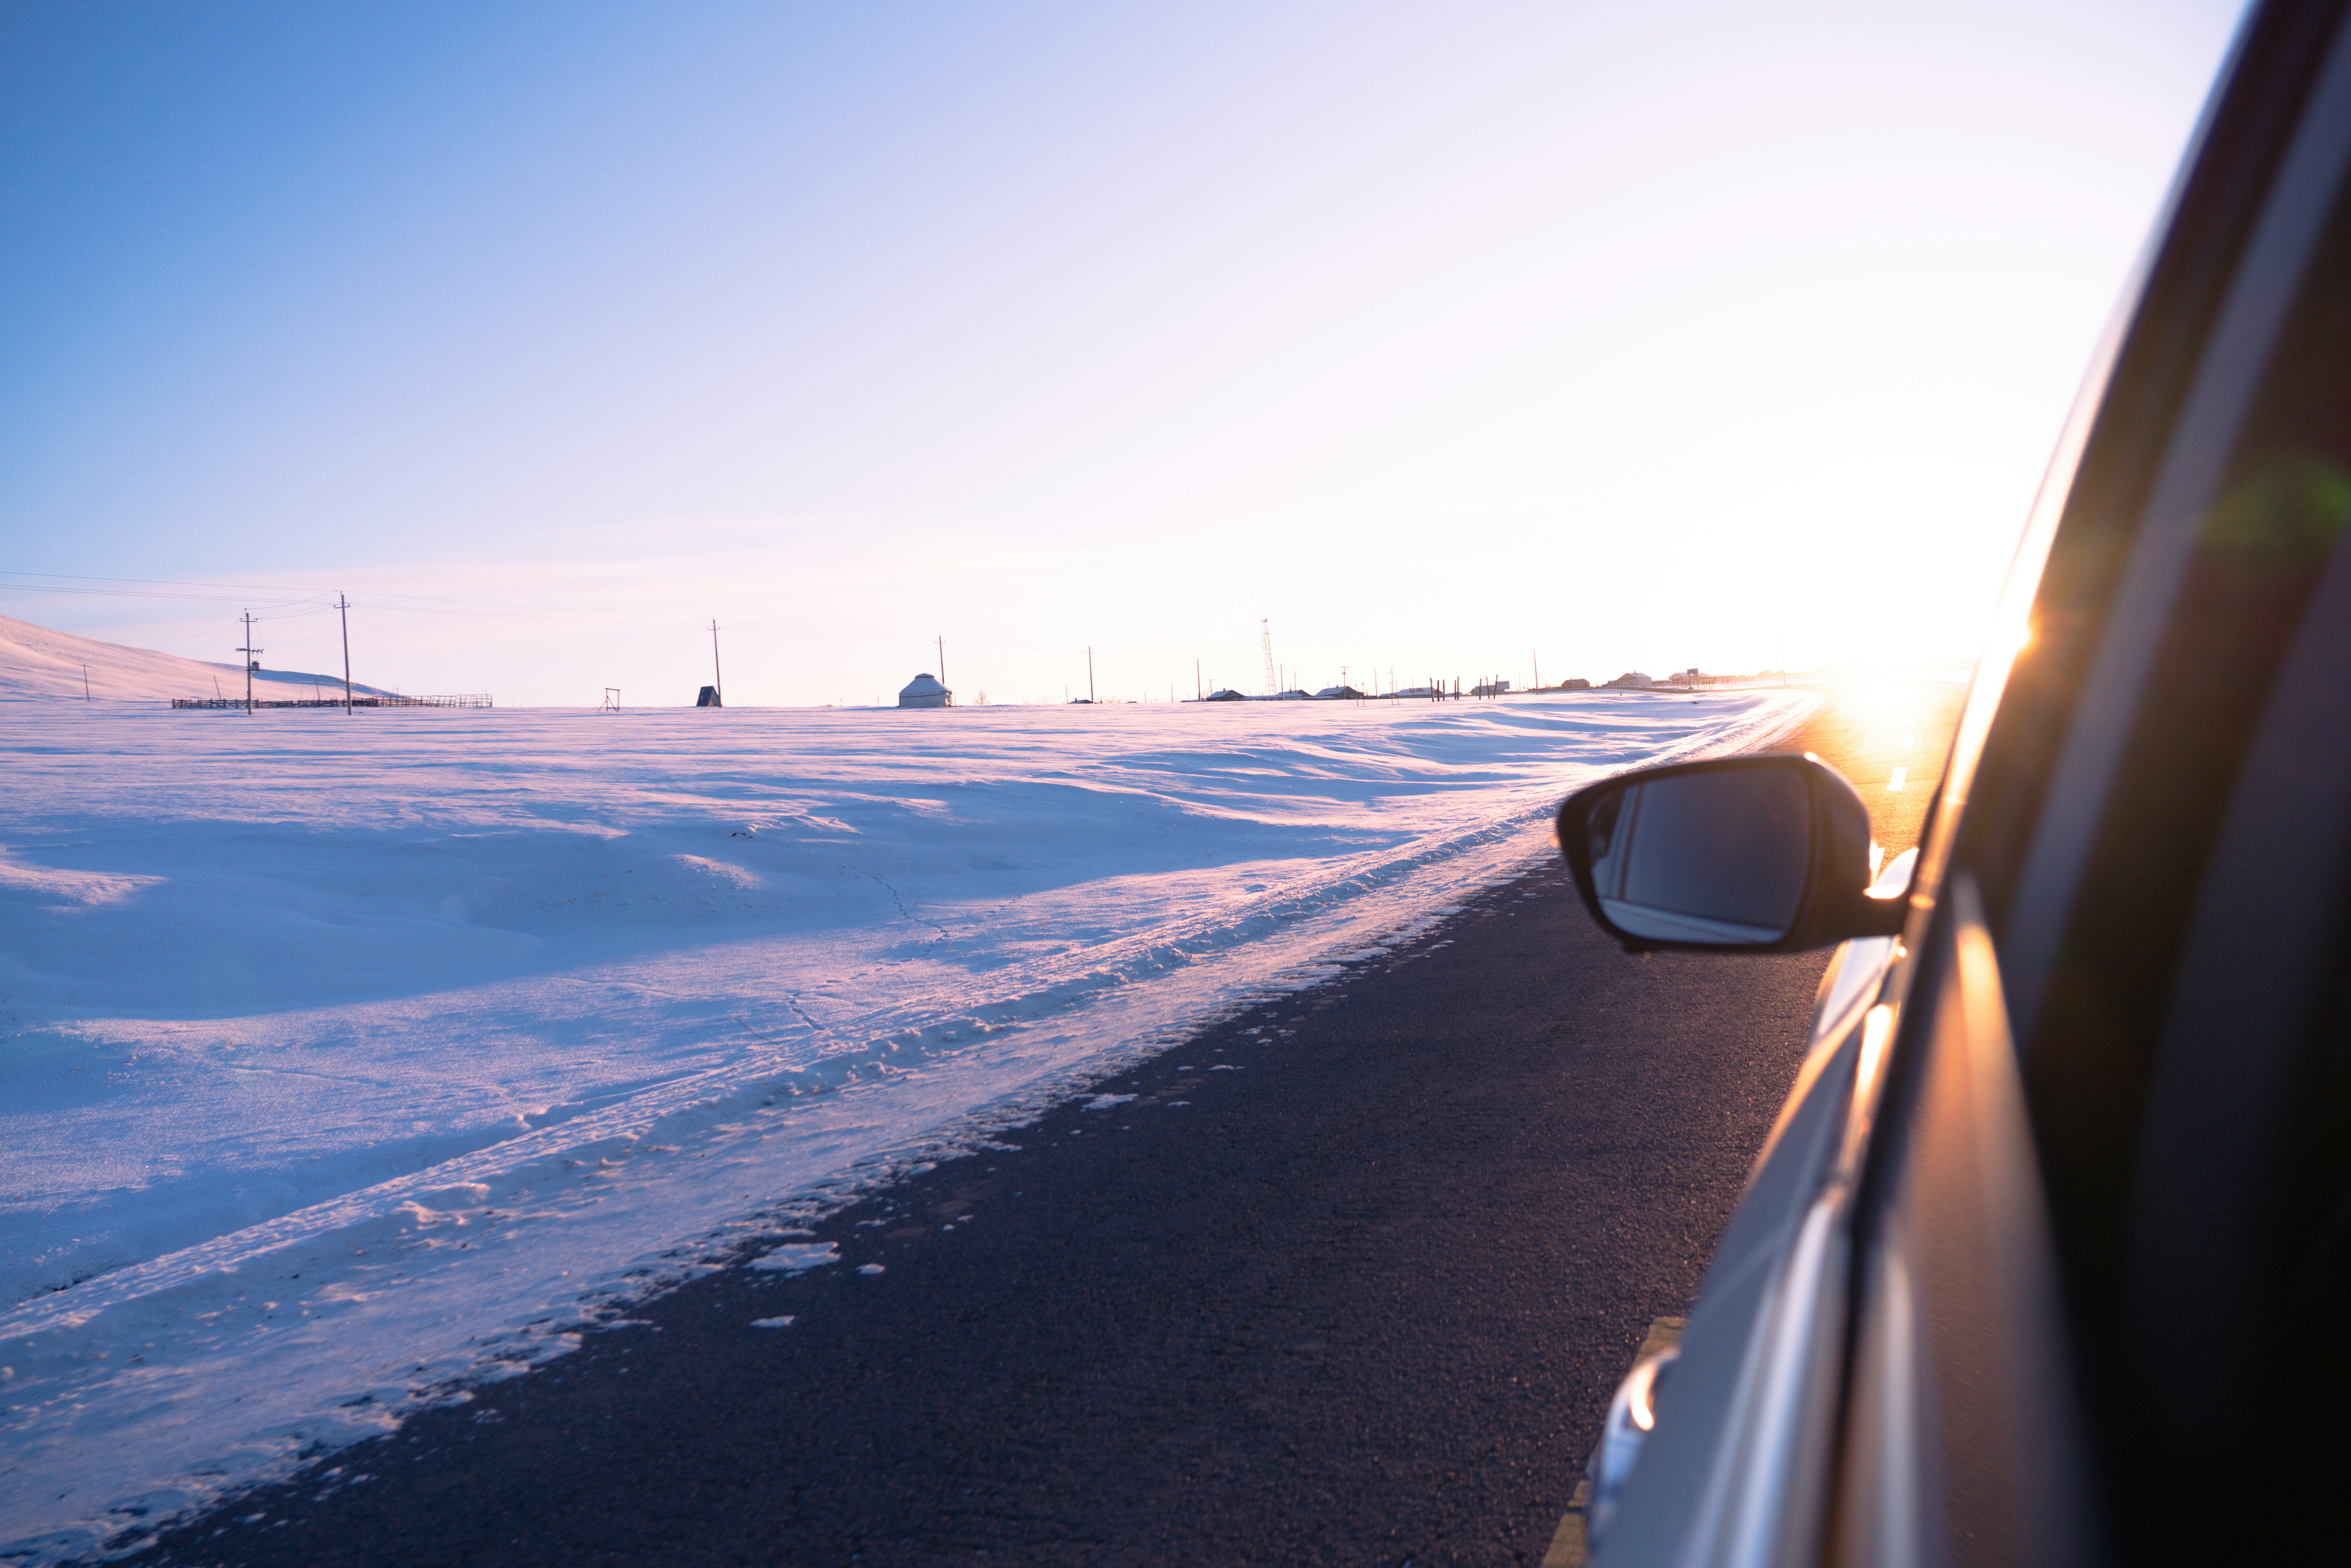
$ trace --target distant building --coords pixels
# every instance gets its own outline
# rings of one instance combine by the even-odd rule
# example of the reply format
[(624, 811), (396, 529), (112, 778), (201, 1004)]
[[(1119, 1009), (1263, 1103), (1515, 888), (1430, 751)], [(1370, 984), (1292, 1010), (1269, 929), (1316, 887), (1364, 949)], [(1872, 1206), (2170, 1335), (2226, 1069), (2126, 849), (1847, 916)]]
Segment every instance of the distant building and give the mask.
[(1351, 685), (1340, 685), (1323, 688), (1313, 694), (1315, 699), (1323, 700), (1360, 699), (1364, 696), (1364, 693)]
[(1232, 688), (1222, 688), (1209, 695), (1205, 700), (1211, 702), (1237, 702), (1248, 700), (1243, 693)]
[(1588, 679), (1578, 677), (1563, 681), (1557, 689), (1563, 690), (1592, 690), (1592, 685)]
[(902, 708), (942, 708), (952, 705), (952, 692), (928, 673), (921, 673), (914, 676), (898, 694), (897, 706)]
[(1628, 671), (1604, 684), (1608, 687), (1641, 689), (1653, 686), (1657, 684), (1643, 672)]
[(1478, 685), (1472, 687), (1470, 695), (1479, 697), (1494, 697), (1507, 693), (1512, 688), (1509, 680), (1497, 680), (1485, 684)]
[(699, 707), (715, 707), (723, 706), (718, 691), (715, 686), (706, 685), (700, 687), (695, 706)]

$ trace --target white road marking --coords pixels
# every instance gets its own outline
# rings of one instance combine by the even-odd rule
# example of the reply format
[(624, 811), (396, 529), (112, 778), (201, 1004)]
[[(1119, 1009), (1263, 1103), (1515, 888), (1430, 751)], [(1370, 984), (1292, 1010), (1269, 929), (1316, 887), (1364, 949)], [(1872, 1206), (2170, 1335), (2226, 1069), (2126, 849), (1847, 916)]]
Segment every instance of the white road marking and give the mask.
[(1907, 767), (1895, 767), (1892, 771), (1891, 777), (1886, 787), (1888, 792), (1901, 791), (1905, 789), (1907, 772)]

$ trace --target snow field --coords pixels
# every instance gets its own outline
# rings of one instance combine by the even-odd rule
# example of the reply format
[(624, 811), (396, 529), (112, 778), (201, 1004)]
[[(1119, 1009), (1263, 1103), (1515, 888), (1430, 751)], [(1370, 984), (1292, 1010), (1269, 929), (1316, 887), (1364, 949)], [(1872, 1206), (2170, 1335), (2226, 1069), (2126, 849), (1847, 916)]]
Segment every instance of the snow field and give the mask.
[[(41, 1563), (135, 1542), (149, 1526), (559, 1350), (643, 1293), (723, 1262), (898, 1171), (960, 1153), (1222, 1012), (1391, 943), (1548, 848), (1547, 816), (1567, 789), (1632, 763), (1761, 745), (1810, 714), (1808, 693), (1768, 691), (1707, 696), (1600, 693), (1465, 704), (1257, 704), (943, 710), (181, 712), (121, 703), (0, 705), (0, 1558)], [(825, 1267), (827, 1248), (786, 1245), (760, 1267)]]

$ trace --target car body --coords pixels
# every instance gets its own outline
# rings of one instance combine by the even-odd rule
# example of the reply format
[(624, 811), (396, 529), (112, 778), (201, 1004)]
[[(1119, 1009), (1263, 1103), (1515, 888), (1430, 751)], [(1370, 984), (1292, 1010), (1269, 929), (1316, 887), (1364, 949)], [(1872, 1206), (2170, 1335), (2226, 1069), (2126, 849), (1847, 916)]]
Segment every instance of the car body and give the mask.
[[(1626, 915), (1607, 790), (1670, 788), (1635, 774), (1584, 791), (1562, 809), (1562, 841), (1597, 919), (1633, 946), (1783, 951), (1843, 938), (1820, 988), (1810, 1049), (1670, 1360), (1644, 1364), (1620, 1393), (1593, 1469), (1589, 1520), (1601, 1565), (2256, 1561), (2345, 1554), (2331, 1502), (2351, 1455), (2351, 36), (2342, 4), (2282, 3), (2249, 14), (2144, 260), (2059, 443), (1917, 850), (1863, 890), (1842, 808), (1818, 807), (1808, 831), (1813, 853), (1756, 847), (1751, 874), (1789, 879), (1782, 903), (1728, 890), (1742, 852), (1670, 854), (1670, 812), (1649, 839), (1684, 881), (1677, 909), (1738, 908), (1710, 926)], [(1750, 764), (1761, 818), (1783, 808), (1790, 778)]]

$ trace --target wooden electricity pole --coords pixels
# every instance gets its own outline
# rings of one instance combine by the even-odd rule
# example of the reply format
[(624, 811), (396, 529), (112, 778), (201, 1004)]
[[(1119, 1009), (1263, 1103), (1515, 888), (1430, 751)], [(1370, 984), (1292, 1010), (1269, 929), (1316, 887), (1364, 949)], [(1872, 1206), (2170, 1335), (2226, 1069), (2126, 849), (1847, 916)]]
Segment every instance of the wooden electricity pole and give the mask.
[(1090, 645), (1087, 650), (1087, 656), (1089, 674), (1089, 703), (1092, 704), (1095, 700), (1092, 651)]
[(348, 640), (348, 612), (349, 606), (347, 596), (339, 591), (338, 610), (341, 622), (343, 660), (345, 667), (346, 706), (347, 717), (352, 713), (353, 709)]
[(245, 656), (247, 713), (249, 716), (254, 710), (254, 699), (252, 686), (253, 669), (262, 650), (251, 646), (251, 626), (254, 619), (247, 610), (241, 618), (246, 629), (246, 645), (238, 650)]
[(717, 635), (719, 629), (714, 618), (711, 622), (710, 628), (713, 639), (714, 659), (714, 690), (719, 706), (724, 706), (723, 691), (723, 675), (720, 670), (719, 653)]

